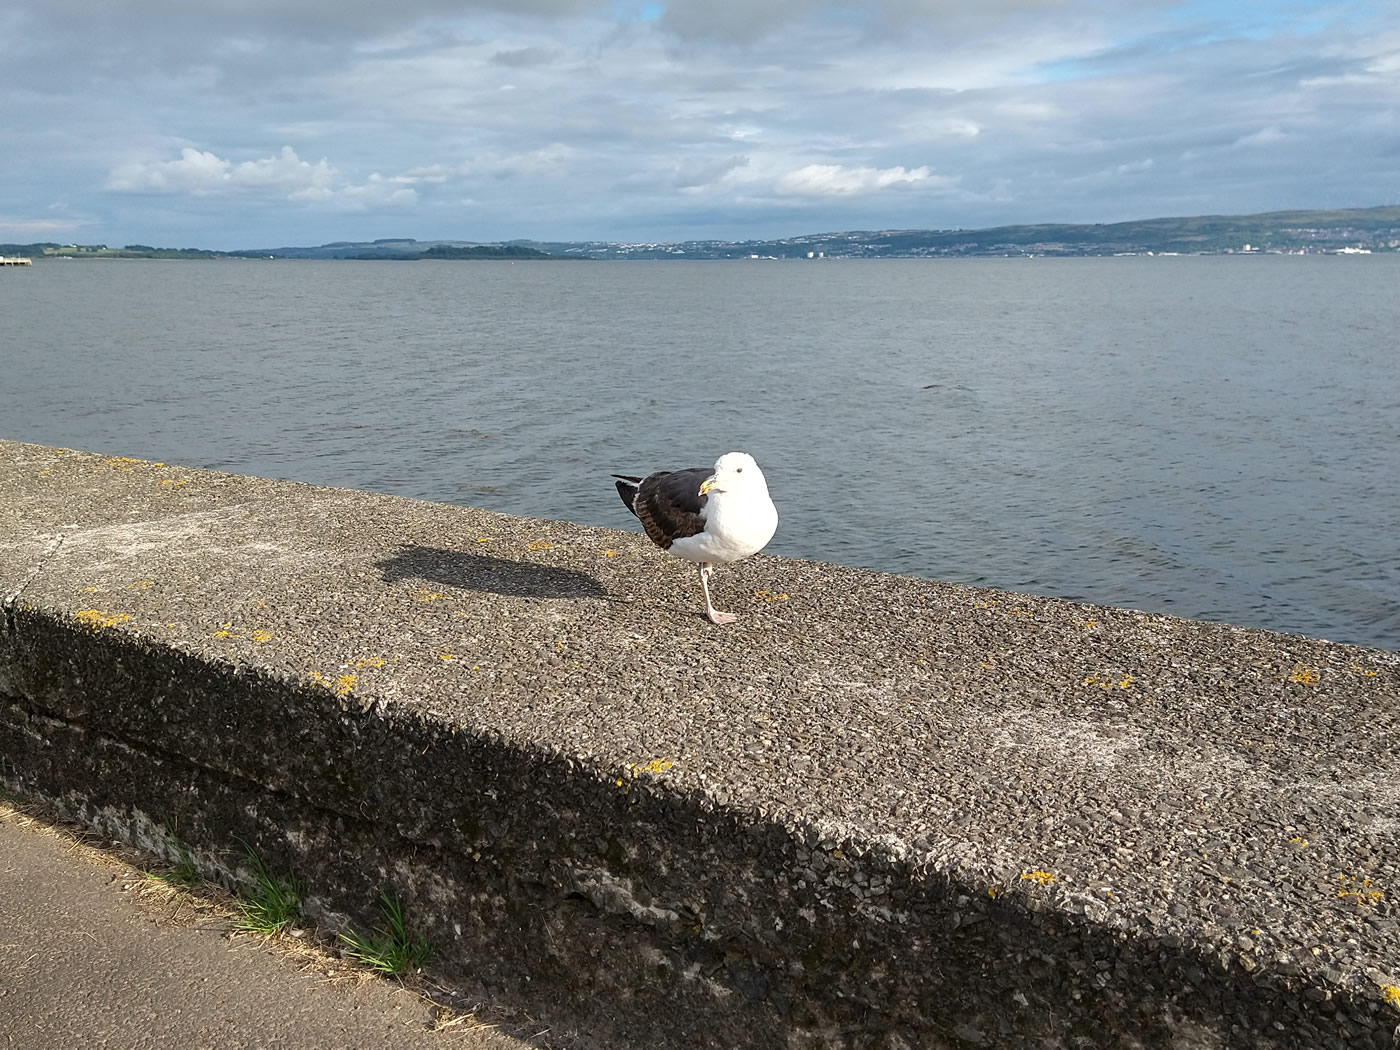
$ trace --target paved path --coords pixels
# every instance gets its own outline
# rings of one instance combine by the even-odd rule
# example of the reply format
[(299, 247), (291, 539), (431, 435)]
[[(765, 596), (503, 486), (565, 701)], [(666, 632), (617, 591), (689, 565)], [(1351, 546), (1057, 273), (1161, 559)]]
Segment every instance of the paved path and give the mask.
[(157, 911), (128, 899), (133, 871), (75, 846), (72, 841), (0, 814), (0, 1050), (54, 1050), (65, 1047), (120, 1050), (297, 1050), (394, 1050), (412, 1048), (464, 1050), (526, 1050), (529, 1045), (489, 1029), (468, 1030), (466, 1023), (435, 1032), (431, 1030), (435, 1006), (388, 981), (337, 981), (297, 967), (287, 954), (265, 949), (251, 938), (226, 936), (224, 922), (163, 923)]

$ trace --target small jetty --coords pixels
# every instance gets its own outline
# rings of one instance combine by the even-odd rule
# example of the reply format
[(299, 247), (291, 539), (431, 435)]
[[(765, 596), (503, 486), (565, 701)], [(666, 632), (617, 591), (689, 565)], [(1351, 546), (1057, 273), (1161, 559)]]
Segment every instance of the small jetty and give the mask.
[(0, 256), (0, 266), (28, 266), (32, 265), (32, 259), (25, 257), (12, 257)]

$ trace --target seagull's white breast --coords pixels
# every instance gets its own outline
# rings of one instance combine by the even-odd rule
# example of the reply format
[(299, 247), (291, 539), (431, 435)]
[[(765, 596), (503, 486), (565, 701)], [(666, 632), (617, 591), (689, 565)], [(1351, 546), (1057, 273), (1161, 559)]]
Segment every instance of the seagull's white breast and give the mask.
[(762, 482), (744, 490), (711, 493), (702, 512), (705, 522), (704, 530), (694, 536), (678, 539), (669, 547), (669, 552), (682, 558), (697, 562), (730, 563), (757, 553), (772, 539), (778, 523), (778, 513)]

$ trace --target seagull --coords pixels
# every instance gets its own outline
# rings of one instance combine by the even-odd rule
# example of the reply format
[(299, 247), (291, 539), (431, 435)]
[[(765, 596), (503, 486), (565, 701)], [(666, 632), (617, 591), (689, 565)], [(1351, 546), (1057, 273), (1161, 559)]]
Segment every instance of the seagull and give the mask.
[(730, 451), (719, 458), (712, 469), (702, 467), (652, 473), (645, 477), (612, 474), (622, 501), (641, 522), (646, 533), (656, 545), (678, 557), (697, 563), (708, 618), (715, 624), (729, 624), (739, 619), (735, 614), (714, 609), (707, 582), (714, 565), (732, 563), (756, 553), (768, 543), (776, 531), (778, 516), (761, 469), (750, 454)]

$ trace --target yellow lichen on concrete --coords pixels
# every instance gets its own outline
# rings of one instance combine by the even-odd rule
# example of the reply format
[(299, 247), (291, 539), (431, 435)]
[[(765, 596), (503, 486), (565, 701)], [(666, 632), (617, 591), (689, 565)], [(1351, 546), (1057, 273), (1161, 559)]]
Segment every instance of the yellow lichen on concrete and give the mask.
[(1037, 884), (1044, 885), (1056, 882), (1056, 876), (1052, 872), (1037, 870), (1020, 873), (1019, 879), (1033, 882)]
[(93, 627), (111, 628), (131, 620), (130, 615), (119, 613), (111, 613), (96, 609), (86, 609), (75, 612), (74, 617), (79, 621)]
[(1345, 875), (1339, 875), (1338, 880), (1339, 887), (1337, 891), (1337, 896), (1351, 901), (1360, 906), (1374, 906), (1385, 898), (1384, 892), (1373, 886), (1372, 880), (1368, 877), (1360, 877)]
[(1379, 986), (1385, 1001), (1400, 1011), (1400, 986), (1386, 984), (1383, 984)]
[(533, 551), (546, 551), (554, 549), (553, 545), (543, 540), (534, 540), (526, 544), (527, 549)]
[(1295, 683), (1310, 685), (1318, 683), (1321, 674), (1317, 669), (1301, 664), (1296, 664), (1288, 676), (1288, 680)]
[(777, 602), (790, 600), (790, 595), (784, 592), (774, 592), (765, 589), (761, 590), (754, 590), (753, 595), (755, 601), (773, 602)]
[(634, 776), (644, 773), (659, 775), (673, 768), (674, 763), (670, 759), (658, 758), (642, 764), (627, 763), (625, 768)]
[(343, 697), (349, 694), (353, 689), (357, 681), (357, 675), (345, 673), (341, 674), (333, 682), (325, 676), (318, 672), (311, 672), (307, 677), (315, 684), (332, 691), (338, 696)]
[(1111, 675), (1105, 676), (1091, 675), (1083, 679), (1083, 685), (1095, 685), (1103, 689), (1130, 689), (1136, 680), (1135, 676), (1130, 673), (1126, 673), (1120, 676)]

